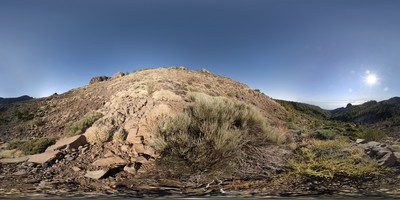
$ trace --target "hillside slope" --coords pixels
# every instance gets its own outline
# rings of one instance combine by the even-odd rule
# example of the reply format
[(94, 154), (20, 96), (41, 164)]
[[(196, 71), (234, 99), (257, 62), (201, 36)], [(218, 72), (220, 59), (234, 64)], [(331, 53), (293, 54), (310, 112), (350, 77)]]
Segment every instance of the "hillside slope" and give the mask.
[[(187, 92), (202, 92), (214, 96), (223, 96), (239, 100), (258, 107), (268, 120), (274, 124), (278, 124), (287, 117), (287, 111), (277, 103), (263, 94), (252, 89), (246, 85), (239, 83), (228, 78), (206, 72), (195, 71), (187, 70), (181, 67), (162, 68), (142, 70), (122, 76), (122, 74), (118, 73), (108, 79), (95, 77), (91, 84), (71, 90), (63, 94), (57, 95), (57, 94), (44, 98), (35, 99), (6, 106), (0, 111), (0, 130), (1, 138), (5, 140), (19, 138), (19, 139), (35, 137), (53, 136), (58, 137), (64, 135), (64, 128), (73, 122), (76, 121), (89, 112), (101, 109), (106, 113), (112, 106), (114, 110), (122, 106), (126, 109), (135, 104), (137, 104), (138, 100), (154, 99), (150, 93), (158, 91), (169, 91), (183, 98)], [(171, 103), (173, 107), (182, 107), (184, 103)], [(169, 102), (168, 98), (156, 97), (158, 101), (164, 101)]]

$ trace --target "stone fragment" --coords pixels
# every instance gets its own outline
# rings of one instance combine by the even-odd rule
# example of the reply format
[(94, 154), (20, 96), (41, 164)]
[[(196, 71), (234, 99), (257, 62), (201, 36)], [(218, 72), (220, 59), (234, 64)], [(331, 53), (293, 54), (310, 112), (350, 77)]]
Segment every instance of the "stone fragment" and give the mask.
[(85, 136), (83, 135), (78, 135), (76, 136), (71, 137), (67, 138), (64, 138), (57, 141), (56, 144), (53, 145), (47, 148), (46, 151), (53, 151), (65, 149), (66, 150), (78, 149), (79, 147), (84, 145), (87, 144), (87, 141)]
[(23, 156), (25, 157), (11, 158), (6, 158), (0, 159), (0, 163), (3, 164), (12, 164), (26, 162), (29, 158), (29, 156)]
[(357, 139), (356, 142), (356, 144), (364, 144), (368, 142), (364, 139)]
[(135, 167), (125, 166), (123, 170), (131, 174), (134, 174), (135, 175), (137, 171), (136, 171)]
[(28, 162), (36, 163), (39, 164), (43, 165), (45, 164), (49, 166), (50, 165), (54, 164), (56, 160), (60, 159), (64, 156), (63, 155), (61, 152), (57, 151), (46, 151), (46, 152), (39, 154), (31, 155), (29, 158)]
[(120, 166), (127, 164), (126, 163), (126, 161), (120, 157), (118, 156), (114, 156), (112, 157), (103, 158), (96, 160), (96, 161), (92, 163), (92, 165), (100, 167)]
[(78, 167), (74, 166), (73, 168), (72, 166), (72, 170), (75, 172), (81, 171), (82, 169)]
[(95, 179), (100, 180), (98, 179), (105, 178), (107, 174), (109, 171), (109, 169), (104, 170), (90, 171), (89, 172), (88, 170), (84, 176), (88, 178)]

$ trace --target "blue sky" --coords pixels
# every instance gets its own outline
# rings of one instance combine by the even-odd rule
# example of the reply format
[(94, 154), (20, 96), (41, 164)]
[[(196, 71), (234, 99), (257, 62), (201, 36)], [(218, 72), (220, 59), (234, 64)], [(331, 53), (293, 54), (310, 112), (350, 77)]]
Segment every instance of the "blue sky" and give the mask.
[[(380, 0), (206, 0), (199, 1), (191, 0), (67, 0), (0, 0), (0, 97), (14, 97), (26, 94), (35, 97), (48, 96), (55, 92), (60, 93), (87, 84), (90, 78), (97, 75), (111, 75), (118, 71), (132, 71), (139, 68), (182, 65), (192, 69), (208, 68), (211, 72), (227, 76), (261, 90), (270, 97), (312, 103), (327, 108), (334, 108), (373, 99), (380, 100), (399, 95), (400, 89), (400, 1)], [(367, 84), (366, 77), (371, 74), (377, 77), (376, 84)]]

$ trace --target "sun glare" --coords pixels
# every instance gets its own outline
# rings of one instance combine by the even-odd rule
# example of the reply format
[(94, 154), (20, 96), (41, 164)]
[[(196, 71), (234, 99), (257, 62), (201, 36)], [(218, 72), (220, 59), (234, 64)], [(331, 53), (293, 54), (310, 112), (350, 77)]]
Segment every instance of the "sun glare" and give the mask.
[(366, 80), (367, 84), (371, 86), (376, 84), (378, 79), (376, 75), (375, 74), (371, 74), (369, 73), (366, 78)]

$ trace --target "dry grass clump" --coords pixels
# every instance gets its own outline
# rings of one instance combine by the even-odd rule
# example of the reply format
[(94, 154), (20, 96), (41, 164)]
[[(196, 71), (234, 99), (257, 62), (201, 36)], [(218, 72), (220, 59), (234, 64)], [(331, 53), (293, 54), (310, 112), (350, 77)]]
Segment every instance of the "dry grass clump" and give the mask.
[(69, 136), (73, 136), (77, 135), (82, 134), (95, 122), (103, 116), (102, 114), (97, 112), (92, 111), (87, 113), (82, 117), (82, 118), (66, 127), (65, 126), (64, 133), (65, 134)]
[(341, 139), (331, 140), (313, 140), (308, 141), (309, 146), (297, 149), (293, 158), (289, 160), (289, 164), (293, 170), (289, 173), (292, 175), (301, 176), (313, 176), (327, 178), (332, 178), (339, 175), (351, 176), (352, 177), (357, 177), (369, 175), (377, 175), (385, 171), (378, 166), (377, 161), (366, 156), (363, 149), (352, 145), (345, 140)]
[(1, 150), (0, 153), (0, 158), (13, 158), (20, 157), (25, 155), (21, 150), (13, 149), (9, 150)]
[(112, 139), (115, 128), (114, 124), (115, 122), (113, 118), (109, 118), (103, 118), (99, 120), (91, 127), (86, 130), (85, 134), (87, 141), (91, 144), (102, 144), (102, 143), (110, 141)]
[(113, 134), (113, 141), (117, 142), (121, 142), (126, 140), (127, 134), (127, 133), (124, 128), (121, 127), (120, 129)]
[(158, 90), (160, 91), (155, 91), (152, 96), (155, 100), (159, 100), (174, 101), (182, 101), (182, 97), (178, 95), (177, 96), (174, 92), (167, 90)]
[(174, 116), (167, 118), (161, 122), (158, 131), (158, 140), (156, 140), (156, 149), (160, 152), (161, 156), (159, 164), (167, 166), (177, 172), (187, 173), (198, 172), (205, 172), (215, 174), (227, 173), (235, 171), (236, 163), (243, 152), (276, 144), (280, 141), (271, 128), (266, 125), (264, 118), (257, 109), (244, 103), (235, 101), (222, 97), (212, 97), (202, 93), (191, 93), (187, 98), (193, 102), (185, 111)]

